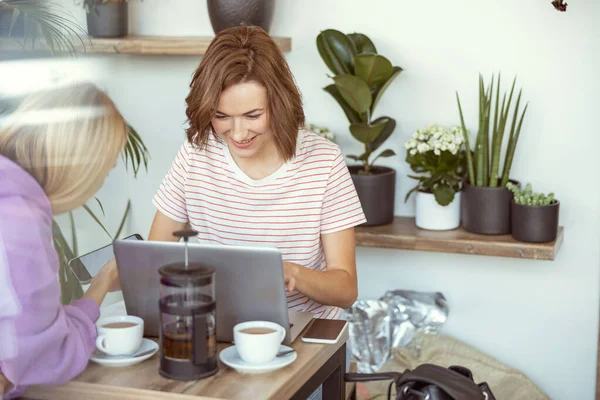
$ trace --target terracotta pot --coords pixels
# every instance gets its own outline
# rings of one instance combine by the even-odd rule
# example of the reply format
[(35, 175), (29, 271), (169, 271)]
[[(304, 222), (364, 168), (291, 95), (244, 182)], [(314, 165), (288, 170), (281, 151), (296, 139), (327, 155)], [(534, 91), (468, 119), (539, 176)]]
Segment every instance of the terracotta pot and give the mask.
[(545, 206), (532, 206), (515, 204), (514, 199), (511, 203), (511, 234), (517, 241), (538, 243), (547, 242), (551, 242), (556, 239), (558, 231), (559, 214), (560, 202), (558, 201), (552, 204)]
[(389, 224), (393, 222), (394, 216), (395, 194), (396, 170), (386, 167), (372, 167), (373, 175), (360, 175), (357, 171), (362, 170), (363, 166), (348, 166), (349, 170), (359, 197), (367, 222), (362, 226), (372, 226)]
[[(482, 187), (469, 185), (469, 182), (465, 182), (463, 190), (461, 212), (461, 219), (463, 228), (467, 231), (472, 233), (494, 235), (509, 234), (511, 230), (511, 222), (510, 213), (513, 194), (507, 187)], [(511, 180), (513, 184), (520, 185), (519, 181)]]
[(275, 1), (273, 0), (207, 0), (208, 11), (211, 24), (215, 33), (217, 33), (227, 28), (240, 26), (242, 24), (258, 26), (269, 33), (272, 19)]

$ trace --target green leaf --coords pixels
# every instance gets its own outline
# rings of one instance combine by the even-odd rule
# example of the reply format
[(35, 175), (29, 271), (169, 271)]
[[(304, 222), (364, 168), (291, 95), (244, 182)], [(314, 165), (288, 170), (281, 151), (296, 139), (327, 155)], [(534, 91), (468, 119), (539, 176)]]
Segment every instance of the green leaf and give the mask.
[(100, 208), (103, 215), (104, 217), (105, 215), (105, 214), (103, 206), (100, 200), (96, 197), (93, 198), (97, 201), (97, 202)]
[(388, 157), (395, 156), (396, 154), (393, 150), (389, 149), (387, 149), (382, 152), (373, 160), (371, 164), (373, 165), (378, 158), (382, 157), (386, 158)]
[(371, 122), (373, 124), (377, 124), (383, 122), (385, 123), (385, 127), (377, 138), (372, 143), (368, 144), (368, 148), (370, 152), (372, 152), (378, 149), (391, 135), (395, 129), (396, 125), (396, 121), (394, 119), (387, 117), (380, 117)]
[[(417, 191), (420, 187), (420, 183), (417, 184), (417, 185), (407, 192), (406, 196), (405, 197), (404, 202), (406, 203), (412, 194), (413, 193)], [(416, 177), (415, 179), (417, 179)]]
[(341, 32), (333, 29), (329, 29), (321, 32), (316, 38), (317, 48), (321, 57), (330, 70), (337, 75), (353, 73), (353, 59), (355, 54), (353, 44), (347, 36)]
[(371, 87), (383, 84), (389, 79), (393, 72), (393, 68), (391, 62), (384, 56), (373, 54), (362, 54), (354, 57), (354, 65), (355, 75), (364, 81)]
[(347, 35), (353, 45), (356, 54), (372, 53), (375, 54), (377, 53), (376, 47), (372, 42), (366, 35), (358, 33), (355, 33)]
[(360, 161), (360, 158), (358, 156), (354, 155), (347, 155), (346, 157), (355, 161)]
[(383, 94), (387, 88), (393, 81), (403, 70), (399, 66), (394, 66), (392, 74), (384, 83), (375, 88), (373, 95), (374, 100), (371, 109), (371, 114), (373, 114), (375, 109), (381, 98)]
[(67, 214), (69, 214), (70, 223), (72, 236), (72, 249), (75, 256), (78, 256), (78, 244), (75, 223), (72, 211), (71, 211)]
[(344, 99), (335, 85), (331, 84), (323, 89), (330, 94), (338, 103), (342, 108), (345, 113), (347, 118), (348, 118), (349, 122), (353, 123), (362, 122), (360, 115), (349, 106)]
[(333, 78), (336, 87), (345, 101), (352, 109), (360, 114), (366, 113), (371, 105), (372, 102), (371, 93), (368, 86), (364, 81), (357, 77), (352, 75), (340, 75)]
[(83, 207), (88, 213), (98, 224), (111, 239), (112, 240), (113, 239), (109, 232), (108, 231), (98, 218), (89, 207), (85, 204), (84, 203)]
[(116, 235), (115, 233), (114, 239), (118, 239), (120, 236), (123, 228), (125, 224), (127, 218), (129, 214), (131, 205), (131, 200), (128, 200), (127, 204), (126, 209), (122, 218), (118, 229)]
[(433, 188), (433, 193), (436, 200), (440, 205), (445, 206), (451, 203), (454, 199), (455, 193), (453, 189), (447, 185), (443, 184), (439, 184)]
[(350, 129), (351, 133), (355, 138), (361, 142), (366, 144), (371, 143), (377, 138), (385, 127), (385, 123), (380, 123), (371, 125), (366, 123), (354, 123), (350, 125)]
[(8, 36), (12, 36), (12, 32), (17, 21), (17, 20), (21, 13), (18, 9), (14, 9), (9, 30)]

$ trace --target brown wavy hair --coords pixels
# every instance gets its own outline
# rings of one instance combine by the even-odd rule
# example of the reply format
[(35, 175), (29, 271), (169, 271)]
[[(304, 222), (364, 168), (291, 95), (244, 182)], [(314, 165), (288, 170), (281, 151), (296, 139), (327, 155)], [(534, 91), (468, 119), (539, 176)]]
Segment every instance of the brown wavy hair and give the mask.
[(209, 46), (199, 66), (195, 72), (190, 85), (191, 90), (186, 100), (187, 106), (186, 113), (190, 127), (186, 131), (189, 142), (201, 148), (205, 147), (213, 131), (211, 121), (216, 113), (219, 99), (222, 91), (233, 85), (252, 81), (260, 84), (266, 88), (270, 126), (280, 156), (286, 161), (292, 158), (295, 154), (298, 131), (306, 122), (302, 105), (302, 98), (285, 58), (272, 38), (261, 27), (243, 26), (226, 29), (218, 33)]

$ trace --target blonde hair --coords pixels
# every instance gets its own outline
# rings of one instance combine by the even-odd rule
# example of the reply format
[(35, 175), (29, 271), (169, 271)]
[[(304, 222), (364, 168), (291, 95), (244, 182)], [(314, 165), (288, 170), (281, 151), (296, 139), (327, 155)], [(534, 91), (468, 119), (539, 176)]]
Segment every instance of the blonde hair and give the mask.
[(55, 215), (75, 209), (85, 203), (102, 185), (108, 173), (114, 166), (118, 156), (126, 143), (128, 131), (125, 121), (110, 98), (94, 85), (86, 83), (51, 89), (29, 95), (14, 112), (0, 122), (0, 153), (18, 164), (38, 182), (48, 197)]

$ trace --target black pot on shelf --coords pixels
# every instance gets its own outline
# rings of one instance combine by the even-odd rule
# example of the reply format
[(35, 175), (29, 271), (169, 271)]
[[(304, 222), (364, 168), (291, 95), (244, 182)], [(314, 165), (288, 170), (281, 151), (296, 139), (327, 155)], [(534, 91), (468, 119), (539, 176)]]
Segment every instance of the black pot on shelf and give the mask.
[(517, 241), (538, 243), (551, 242), (555, 240), (558, 232), (559, 214), (560, 202), (558, 201), (546, 206), (533, 206), (516, 204), (513, 199), (511, 203), (511, 234)]
[(127, 36), (128, 32), (128, 2), (115, 2), (103, 3), (99, 0), (94, 8), (89, 10), (87, 14), (87, 19), (88, 35), (93, 37), (102, 38), (114, 38)]
[(373, 166), (372, 169), (373, 175), (362, 175), (357, 172), (363, 168), (362, 166), (348, 166), (355, 187), (362, 206), (363, 211), (367, 220), (362, 226), (372, 226), (389, 224), (393, 222), (394, 216), (395, 194), (396, 170), (387, 167)]
[(252, 25), (260, 27), (268, 33), (271, 25), (275, 1), (273, 0), (207, 0), (208, 11), (212, 27), (215, 33), (217, 33), (227, 28), (240, 26), (243, 23), (249, 26)]
[[(472, 186), (469, 182), (465, 182), (462, 195), (461, 214), (461, 220), (463, 228), (467, 231), (478, 234), (496, 235), (509, 234), (511, 230), (511, 202), (513, 198), (513, 194), (507, 187), (488, 187)], [(513, 184), (520, 185), (519, 181), (510, 180)]]

